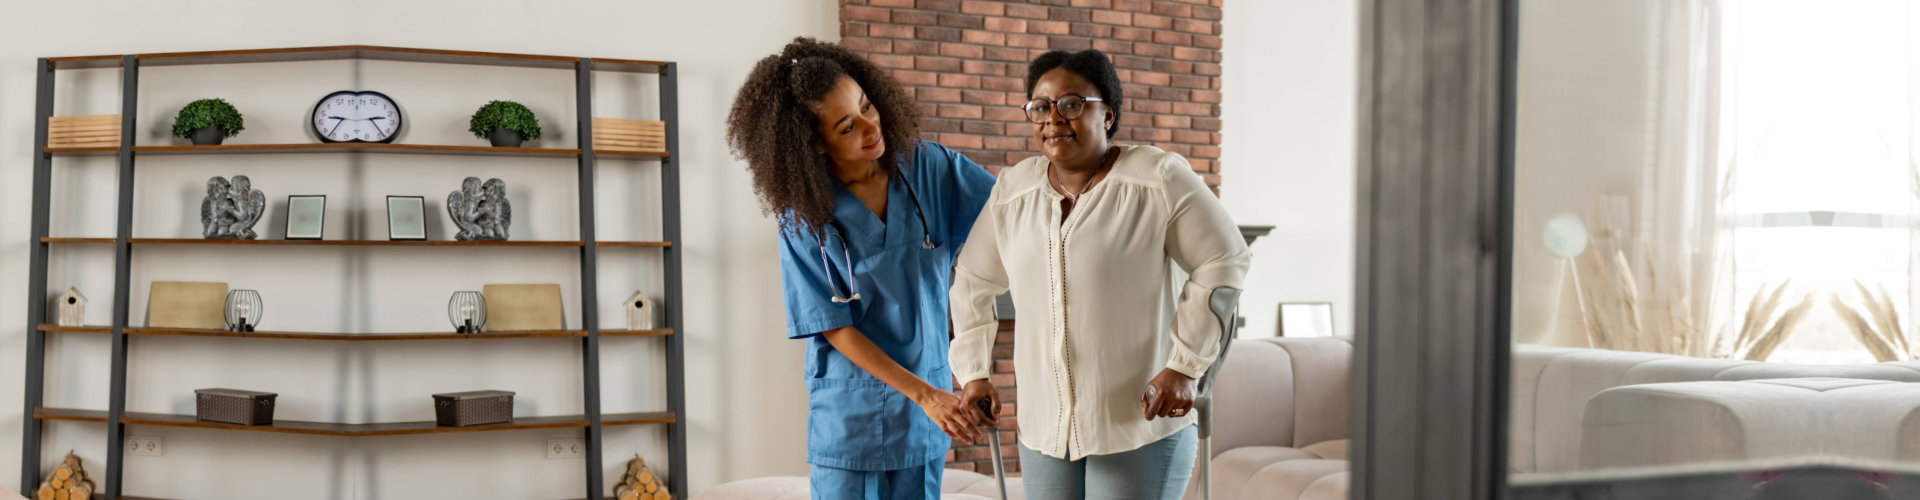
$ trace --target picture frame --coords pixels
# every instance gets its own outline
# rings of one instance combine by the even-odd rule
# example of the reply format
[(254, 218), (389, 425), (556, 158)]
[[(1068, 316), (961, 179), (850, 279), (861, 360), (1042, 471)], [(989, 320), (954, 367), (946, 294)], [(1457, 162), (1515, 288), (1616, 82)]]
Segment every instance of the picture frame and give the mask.
[(1333, 302), (1281, 302), (1277, 309), (1275, 337), (1329, 337), (1336, 336), (1333, 317)]
[(428, 239), (425, 224), (425, 205), (423, 196), (412, 196), (390, 195), (386, 197), (387, 208), (389, 240), (398, 241), (424, 241)]
[(323, 240), (324, 231), (326, 195), (290, 195), (288, 200), (285, 218), (287, 240)]

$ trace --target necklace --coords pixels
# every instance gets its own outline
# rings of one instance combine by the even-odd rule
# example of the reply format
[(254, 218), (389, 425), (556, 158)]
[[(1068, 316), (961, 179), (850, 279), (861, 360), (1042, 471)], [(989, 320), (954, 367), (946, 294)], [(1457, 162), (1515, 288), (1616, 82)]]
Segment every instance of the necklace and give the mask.
[(1067, 189), (1063, 182), (1058, 179), (1057, 173), (1053, 172), (1050, 163), (1049, 168), (1050, 178), (1071, 203), (1077, 204), (1078, 198), (1088, 190), (1096, 177), (1111, 164), (1116, 157), (1113, 153), (1118, 149), (1110, 148), (1108, 152), (1103, 155), (1103, 160), (1101, 166), (1091, 175), (1087, 179), (1083, 184), (1077, 193)]

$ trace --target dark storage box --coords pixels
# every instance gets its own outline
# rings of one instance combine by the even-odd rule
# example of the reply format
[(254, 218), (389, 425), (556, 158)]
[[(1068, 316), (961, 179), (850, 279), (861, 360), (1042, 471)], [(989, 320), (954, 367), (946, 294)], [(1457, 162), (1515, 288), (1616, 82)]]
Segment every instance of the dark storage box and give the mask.
[(275, 393), (216, 388), (196, 390), (196, 420), (245, 425), (272, 425), (276, 395)]
[(501, 423), (510, 423), (512, 419), (514, 393), (509, 391), (488, 390), (456, 393), (434, 394), (436, 421), (439, 426), (461, 427)]

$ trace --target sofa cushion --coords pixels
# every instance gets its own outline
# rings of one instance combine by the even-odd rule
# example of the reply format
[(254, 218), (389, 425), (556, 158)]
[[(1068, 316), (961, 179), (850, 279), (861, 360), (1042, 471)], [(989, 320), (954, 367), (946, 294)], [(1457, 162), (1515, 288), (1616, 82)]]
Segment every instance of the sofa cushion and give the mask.
[(1236, 340), (1227, 353), (1227, 359), (1220, 369), (1213, 389), (1214, 407), (1212, 447), (1215, 453), (1246, 446), (1291, 446), (1294, 433), (1294, 404), (1293, 363), (1286, 350), (1277, 344), (1259, 339)]
[[(1280, 500), (1294, 500), (1304, 498), (1308, 490), (1321, 480), (1334, 475), (1348, 473), (1348, 462), (1344, 460), (1310, 459), (1299, 459), (1268, 464), (1254, 472), (1238, 490), (1235, 496), (1216, 496), (1220, 499), (1245, 500), (1265, 499)], [(1222, 490), (1216, 488), (1216, 495)]]
[(1302, 447), (1302, 449), (1326, 459), (1343, 460), (1348, 460), (1350, 441), (1349, 439), (1338, 439), (1336, 440), (1325, 441)]
[(1606, 390), (1590, 399), (1583, 423), (1579, 465), (1586, 469), (1829, 455), (1872, 460), (1911, 460), (1905, 444), (1920, 435), (1920, 384), (1861, 379), (1809, 378), (1738, 381), (1714, 381), (1634, 385)]

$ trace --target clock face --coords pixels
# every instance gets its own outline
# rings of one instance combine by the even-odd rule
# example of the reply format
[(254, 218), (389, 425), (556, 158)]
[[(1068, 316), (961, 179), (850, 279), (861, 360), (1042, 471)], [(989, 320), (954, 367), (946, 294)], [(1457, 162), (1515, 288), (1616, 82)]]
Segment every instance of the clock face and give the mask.
[(340, 91), (328, 95), (315, 105), (310, 122), (314, 132), (324, 142), (391, 142), (402, 125), (402, 115), (396, 103), (382, 93), (370, 91)]

